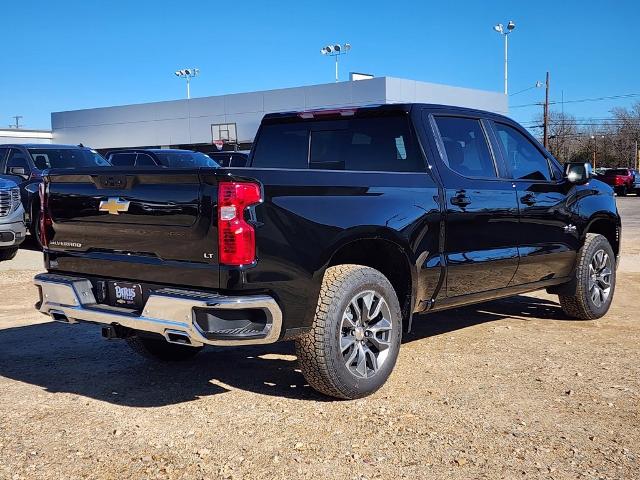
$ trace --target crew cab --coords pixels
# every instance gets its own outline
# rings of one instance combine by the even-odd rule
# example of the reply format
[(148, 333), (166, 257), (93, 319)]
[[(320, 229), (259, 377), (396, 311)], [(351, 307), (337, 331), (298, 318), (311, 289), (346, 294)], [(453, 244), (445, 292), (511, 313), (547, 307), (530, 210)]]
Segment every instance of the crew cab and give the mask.
[(368, 395), (383, 385), (395, 365), (403, 333), (410, 330), (413, 322), (428, 322), (430, 312), (543, 289), (557, 294), (568, 318), (596, 319), (607, 313), (614, 294), (621, 225), (612, 188), (591, 177), (591, 164), (570, 164), (565, 169), (521, 126), (504, 116), (484, 111), (430, 104), (397, 104), (343, 109), (269, 114), (262, 121), (246, 168), (79, 170), (75, 172), (49, 171), (43, 186), (42, 232), (47, 272), (34, 278), (41, 297), (36, 308), (61, 323), (89, 322), (100, 324), (105, 338), (124, 338), (135, 351), (152, 358), (172, 361), (191, 357), (205, 345), (229, 346), (294, 340), (301, 370), (311, 387), (330, 396), (350, 399)]
[(113, 166), (122, 167), (147, 167), (154, 166), (166, 168), (185, 168), (216, 167), (220, 166), (213, 159), (202, 153), (189, 150), (175, 149), (124, 149), (107, 153), (107, 159)]
[(634, 170), (626, 168), (614, 168), (610, 169), (607, 169), (599, 179), (611, 186), (618, 196), (625, 196), (629, 193), (633, 192), (637, 193), (636, 186), (636, 174)]
[(109, 163), (95, 151), (89, 148), (82, 146), (46, 144), (0, 144), (0, 178), (8, 179), (17, 183), (21, 191), (21, 198), (26, 215), (26, 224), (33, 238), (39, 239), (38, 222), (40, 205), (38, 191), (38, 187), (41, 181), (43, 172), (51, 168), (60, 169), (83, 167), (109, 167)]

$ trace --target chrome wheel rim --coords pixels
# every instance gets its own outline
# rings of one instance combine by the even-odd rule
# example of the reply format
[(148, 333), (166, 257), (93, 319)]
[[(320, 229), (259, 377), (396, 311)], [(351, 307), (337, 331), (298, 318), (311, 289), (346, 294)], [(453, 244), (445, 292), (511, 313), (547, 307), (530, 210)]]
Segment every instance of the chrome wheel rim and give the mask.
[(371, 378), (377, 373), (389, 356), (393, 327), (390, 311), (387, 303), (381, 295), (373, 291), (366, 291), (358, 294), (352, 298), (342, 315), (340, 334), (340, 347), (344, 362), (350, 373), (359, 378)]
[(593, 256), (589, 265), (589, 295), (594, 305), (598, 308), (605, 304), (611, 293), (612, 261), (608, 253), (600, 248)]

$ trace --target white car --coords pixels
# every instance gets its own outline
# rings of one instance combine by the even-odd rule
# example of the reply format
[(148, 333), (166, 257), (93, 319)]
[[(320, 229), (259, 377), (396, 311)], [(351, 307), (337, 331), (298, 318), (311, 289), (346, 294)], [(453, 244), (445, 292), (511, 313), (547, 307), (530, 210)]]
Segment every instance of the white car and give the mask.
[(0, 261), (9, 260), (15, 257), (20, 245), (26, 237), (25, 212), (22, 205), (20, 189), (15, 182), (0, 178)]

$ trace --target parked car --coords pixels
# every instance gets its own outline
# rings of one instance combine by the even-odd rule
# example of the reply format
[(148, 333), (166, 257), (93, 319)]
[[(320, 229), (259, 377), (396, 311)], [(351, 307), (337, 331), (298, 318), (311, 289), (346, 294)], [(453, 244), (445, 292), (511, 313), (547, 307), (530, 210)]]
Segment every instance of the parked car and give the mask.
[(631, 170), (633, 177), (633, 186), (632, 188), (634, 192), (637, 196), (640, 196), (640, 173), (637, 169), (633, 169)]
[(20, 245), (24, 240), (26, 236), (25, 213), (21, 200), (20, 189), (18, 185), (13, 181), (0, 178), (0, 261), (10, 260), (15, 257)]
[(247, 164), (249, 152), (239, 151), (222, 151), (218, 152), (211, 152), (207, 154), (210, 157), (215, 161), (222, 167), (245, 167)]
[(633, 169), (625, 168), (614, 168), (605, 170), (603, 174), (598, 178), (615, 189), (616, 195), (625, 196), (629, 193), (636, 192), (636, 173)]
[(622, 226), (611, 187), (591, 178), (591, 164), (568, 164), (566, 171), (524, 128), (504, 116), (482, 111), (438, 105), (400, 104), (333, 110), (265, 115), (245, 169), (112, 170), (85, 169), (73, 173), (50, 171), (43, 191), (47, 272), (34, 278), (41, 295), (36, 308), (60, 322), (84, 321), (101, 324), (106, 338), (124, 338), (137, 353), (165, 360), (190, 358), (205, 345), (232, 346), (294, 340), (301, 370), (312, 388), (336, 398), (365, 397), (383, 385), (394, 367), (403, 335), (415, 322), (430, 321), (421, 314), (543, 289), (559, 295), (560, 304), (568, 318), (597, 319), (608, 311), (614, 292)]
[(218, 167), (219, 165), (212, 159), (208, 156), (202, 153), (189, 150), (171, 149), (127, 149), (110, 152), (107, 155), (107, 160), (113, 165), (119, 167), (145, 167), (154, 166), (168, 168), (186, 168), (209, 167)]
[(10, 179), (19, 185), (21, 192), (21, 199), (26, 215), (26, 224), (32, 236), (39, 242), (39, 221), (40, 201), (38, 193), (38, 188), (41, 181), (43, 172), (51, 168), (60, 169), (83, 167), (109, 167), (109, 163), (94, 150), (83, 146), (58, 145), (46, 144), (1, 144), (0, 149), (0, 178)]

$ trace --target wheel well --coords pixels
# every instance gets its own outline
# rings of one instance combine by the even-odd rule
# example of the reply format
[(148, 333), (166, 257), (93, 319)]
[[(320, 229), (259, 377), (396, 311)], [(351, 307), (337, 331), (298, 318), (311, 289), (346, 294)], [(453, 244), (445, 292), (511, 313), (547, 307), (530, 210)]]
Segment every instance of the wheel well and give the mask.
[[(387, 277), (394, 289), (400, 303), (403, 319), (408, 320), (412, 312), (412, 281), (409, 261), (400, 246), (390, 241), (381, 239), (365, 239), (352, 242), (340, 248), (332, 257), (328, 267), (343, 264), (356, 264), (374, 268)], [(405, 323), (406, 328), (409, 323)]]
[(593, 233), (603, 235), (609, 242), (616, 256), (619, 254), (619, 248), (620, 244), (619, 237), (619, 232), (618, 228), (614, 222), (608, 219), (597, 219), (589, 227), (587, 233)]

